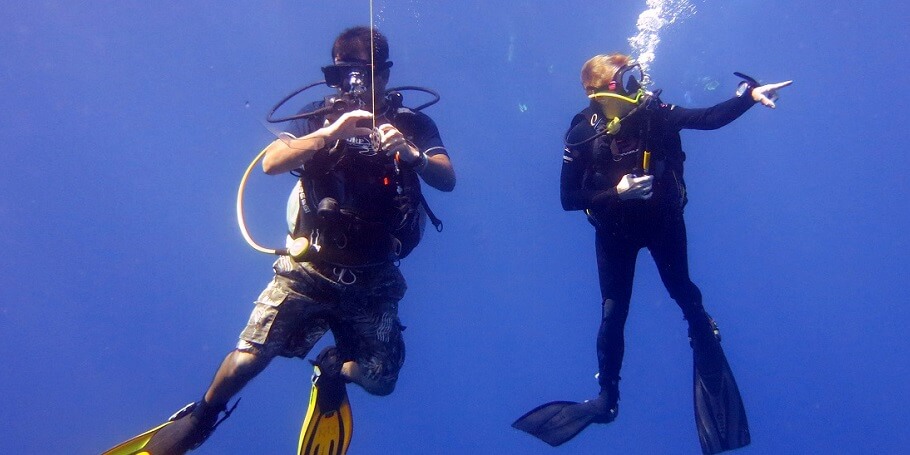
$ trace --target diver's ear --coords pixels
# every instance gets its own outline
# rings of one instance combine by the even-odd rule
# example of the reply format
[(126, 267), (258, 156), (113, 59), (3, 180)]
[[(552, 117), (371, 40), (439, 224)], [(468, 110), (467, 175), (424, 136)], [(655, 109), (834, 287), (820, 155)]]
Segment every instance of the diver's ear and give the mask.
[(376, 73), (376, 78), (383, 82), (387, 83), (389, 81), (390, 71), (388, 67), (387, 67)]

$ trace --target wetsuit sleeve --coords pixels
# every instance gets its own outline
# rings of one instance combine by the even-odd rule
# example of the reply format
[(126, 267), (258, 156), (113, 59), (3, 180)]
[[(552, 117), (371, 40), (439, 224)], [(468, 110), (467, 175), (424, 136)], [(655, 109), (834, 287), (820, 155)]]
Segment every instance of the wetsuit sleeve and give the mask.
[(402, 132), (420, 151), (430, 156), (441, 154), (448, 156), (447, 151), (443, 143), (438, 129), (434, 121), (428, 116), (419, 112), (411, 117), (412, 122), (406, 122), (400, 126), (396, 125)]
[(710, 130), (723, 127), (739, 117), (756, 103), (750, 96), (732, 98), (709, 108), (684, 108), (673, 105), (661, 105), (668, 127), (676, 130), (687, 129)]
[[(308, 118), (294, 120), (288, 124), (286, 131), (299, 138), (311, 133), (321, 128), (324, 122), (324, 117), (320, 116), (316, 116)], [(307, 105), (298, 113), (310, 112), (323, 106), (324, 102), (314, 102)]]
[(582, 210), (603, 204), (617, 197), (615, 188), (593, 190), (584, 188), (584, 179), (586, 170), (591, 164), (592, 159), (591, 142), (580, 143), (593, 136), (594, 132), (593, 128), (587, 128), (582, 121), (585, 117), (580, 115), (573, 118), (572, 127), (566, 137), (567, 144), (579, 144), (575, 146), (567, 145), (564, 150), (560, 181), (560, 198), (563, 209), (567, 211)]

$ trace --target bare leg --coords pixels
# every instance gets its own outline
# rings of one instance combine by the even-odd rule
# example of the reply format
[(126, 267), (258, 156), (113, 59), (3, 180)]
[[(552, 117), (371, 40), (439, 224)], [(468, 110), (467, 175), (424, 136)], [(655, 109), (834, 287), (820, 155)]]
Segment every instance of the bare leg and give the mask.
[(191, 412), (179, 418), (156, 433), (144, 448), (148, 453), (159, 454), (182, 454), (202, 444), (214, 429), (220, 413), (224, 411), (228, 401), (269, 364), (271, 358), (257, 354), (235, 350), (228, 354), (217, 371), (203, 401), (197, 402)]
[(217, 408), (222, 407), (252, 379), (266, 368), (272, 358), (257, 354), (235, 350), (228, 354), (217, 371), (213, 380), (204, 398), (207, 403)]

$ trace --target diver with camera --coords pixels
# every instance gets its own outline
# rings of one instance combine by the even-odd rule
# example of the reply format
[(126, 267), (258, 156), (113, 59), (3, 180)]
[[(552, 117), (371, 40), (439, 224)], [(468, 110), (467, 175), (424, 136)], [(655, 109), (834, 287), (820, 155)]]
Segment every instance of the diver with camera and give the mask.
[[(322, 70), (326, 80), (309, 85), (282, 99), (267, 117), (270, 122), (292, 121), (288, 129), (261, 152), (263, 170), (270, 176), (290, 172), (299, 178), (289, 198), (287, 249), (257, 249), (278, 254), (272, 280), (261, 293), (235, 349), (226, 356), (204, 396), (177, 413), (165, 423), (112, 449), (105, 454), (134, 453), (138, 448), (153, 455), (180, 454), (198, 447), (233, 410), (227, 403), (276, 356), (305, 358), (326, 332), (332, 331), (337, 346), (327, 347), (315, 358), (310, 405), (302, 431), (298, 453), (319, 453), (331, 447), (343, 454), (350, 442), (352, 420), (344, 384), (355, 383), (372, 395), (387, 395), (393, 392), (405, 355), (397, 304), (406, 291), (406, 283), (397, 265), (419, 243), (428, 214), (439, 231), (442, 226), (429, 209), (421, 191), (421, 181), (443, 192), (455, 189), (455, 173), (434, 121), (419, 111), (438, 99), (412, 109), (402, 104), (402, 89), (436, 93), (416, 86), (387, 90), (391, 63), (386, 38), (376, 30), (363, 26), (347, 29), (336, 38), (332, 50), (333, 63)], [(294, 96), (323, 83), (337, 92), (287, 118), (274, 119), (275, 111)]]

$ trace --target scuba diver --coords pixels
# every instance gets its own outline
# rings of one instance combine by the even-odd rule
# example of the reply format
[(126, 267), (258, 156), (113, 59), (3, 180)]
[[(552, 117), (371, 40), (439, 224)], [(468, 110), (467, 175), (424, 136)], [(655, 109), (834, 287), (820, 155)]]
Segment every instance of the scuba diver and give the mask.
[(337, 345), (328, 347), (316, 357), (310, 408), (301, 436), (299, 453), (344, 453), (350, 440), (350, 410), (344, 388), (346, 383), (355, 383), (371, 394), (382, 396), (392, 393), (406, 355), (397, 306), (407, 287), (397, 265), (420, 241), (428, 211), (419, 180), (446, 193), (455, 189), (455, 173), (435, 123), (426, 114), (402, 106), (400, 92), (386, 92), (391, 64), (386, 37), (369, 27), (359, 26), (343, 31), (332, 46), (333, 64), (323, 68), (326, 85), (337, 89), (337, 94), (305, 107), (292, 126), (264, 149), (263, 169), (270, 176), (290, 172), (299, 178), (289, 200), (289, 249), (273, 265), (274, 277), (260, 295), (235, 349), (226, 356), (203, 397), (175, 414), (169, 421), (137, 437), (143, 440), (106, 453), (182, 454), (201, 445), (233, 408), (228, 409), (229, 400), (265, 368), (275, 356), (304, 358), (327, 331), (331, 330)]
[(618, 415), (620, 369), (624, 352), (624, 327), (629, 311), (636, 258), (641, 248), (649, 249), (665, 287), (684, 313), (694, 360), (694, 396), (696, 421), (703, 452), (709, 454), (742, 447), (751, 442), (747, 421), (737, 386), (722, 349), (717, 325), (704, 309), (699, 288), (689, 279), (686, 229), (682, 213), (687, 200), (683, 171), (684, 154), (679, 134), (682, 129), (713, 130), (729, 124), (758, 102), (775, 109), (776, 92), (793, 81), (764, 85), (741, 73), (734, 73), (744, 79), (733, 98), (709, 108), (690, 109), (664, 103), (659, 98), (660, 90), (653, 94), (643, 88), (645, 77), (640, 66), (624, 54), (596, 55), (583, 65), (580, 79), (591, 104), (575, 116), (566, 135), (560, 185), (561, 203), (565, 211), (584, 210), (595, 231), (595, 246), (602, 302), (602, 318), (597, 337), (598, 379), (600, 391), (597, 397), (583, 402), (559, 401), (541, 405), (518, 419), (513, 426), (556, 446), (568, 441), (592, 423), (611, 423)]

